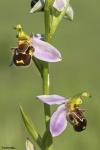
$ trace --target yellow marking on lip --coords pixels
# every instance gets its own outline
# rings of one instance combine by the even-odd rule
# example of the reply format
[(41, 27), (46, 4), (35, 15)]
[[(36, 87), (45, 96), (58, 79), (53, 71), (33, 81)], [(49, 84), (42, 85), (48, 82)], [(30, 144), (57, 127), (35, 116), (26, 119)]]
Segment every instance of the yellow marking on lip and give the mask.
[(87, 128), (85, 127), (87, 126), (83, 126), (83, 129)]
[(19, 55), (19, 53), (28, 55), (26, 53), (26, 51), (24, 52), (16, 52), (16, 55)]
[(33, 50), (31, 48), (29, 51), (29, 55), (33, 56), (31, 55), (33, 55)]
[(17, 64), (21, 63), (24, 64), (24, 61), (22, 60), (18, 61), (17, 59), (16, 62)]
[(74, 117), (74, 125), (78, 125), (79, 123)]

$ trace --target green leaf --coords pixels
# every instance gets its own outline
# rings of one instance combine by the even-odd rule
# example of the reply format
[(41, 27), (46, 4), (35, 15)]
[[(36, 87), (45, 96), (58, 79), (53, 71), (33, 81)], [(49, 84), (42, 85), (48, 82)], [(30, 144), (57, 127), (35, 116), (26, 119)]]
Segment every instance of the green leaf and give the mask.
[(26, 113), (24, 111), (22, 107), (21, 106), (20, 104), (20, 109), (23, 120), (28, 131), (32, 137), (38, 145), (42, 150), (45, 150), (42, 140), (41, 136), (40, 136), (35, 127), (33, 123)]
[(43, 72), (43, 65), (44, 61), (40, 60), (33, 56), (32, 59), (35, 65), (40, 73), (42, 78), (43, 78), (43, 74), (42, 76)]
[(49, 125), (48, 127), (44, 133), (43, 137), (42, 138), (43, 144), (45, 145), (46, 149), (50, 150), (49, 149), (51, 150), (52, 149), (53, 139), (49, 129)]

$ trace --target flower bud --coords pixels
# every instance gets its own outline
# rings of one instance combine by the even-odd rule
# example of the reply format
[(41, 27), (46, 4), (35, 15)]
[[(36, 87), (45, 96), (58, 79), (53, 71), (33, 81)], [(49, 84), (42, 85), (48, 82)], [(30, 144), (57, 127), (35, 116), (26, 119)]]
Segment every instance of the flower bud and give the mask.
[(42, 8), (44, 10), (45, 1), (43, 0), (32, 0), (31, 3), (31, 8), (30, 13), (39, 12), (37, 11), (42, 11)]
[(26, 144), (26, 150), (35, 150), (35, 148), (28, 138), (27, 137)]
[(73, 20), (74, 12), (71, 6), (69, 4), (68, 6), (65, 13), (64, 18), (69, 20), (72, 21)]

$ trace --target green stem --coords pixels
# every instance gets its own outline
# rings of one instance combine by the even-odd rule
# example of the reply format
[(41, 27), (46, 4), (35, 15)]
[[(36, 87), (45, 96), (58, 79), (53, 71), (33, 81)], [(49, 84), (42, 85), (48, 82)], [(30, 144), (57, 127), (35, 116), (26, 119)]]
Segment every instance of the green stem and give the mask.
[[(43, 67), (43, 94), (45, 95), (49, 95), (50, 92), (49, 87), (49, 81), (50, 83), (49, 78), (49, 64), (48, 62), (44, 62)], [(50, 31), (50, 9), (46, 6), (48, 6), (48, 0), (46, 0), (45, 3), (45, 10), (44, 14), (45, 22), (45, 41), (49, 43), (50, 43), (49, 33)], [(50, 110), (50, 105), (46, 104), (44, 104), (44, 108), (45, 120), (46, 130), (48, 130), (48, 128), (50, 120), (51, 115)], [(53, 150), (52, 144), (53, 142), (51, 134), (50, 133), (50, 137), (47, 136), (47, 139), (50, 139), (51, 142), (49, 142), (45, 143), (46, 150)]]
[(50, 14), (49, 9), (46, 9), (45, 7), (45, 13), (44, 11), (45, 19), (45, 41), (48, 41), (48, 35), (50, 31), (50, 19), (49, 16), (50, 18), (49, 12)]
[[(49, 95), (49, 66), (48, 62), (44, 62), (43, 69), (43, 94), (45, 95)], [(50, 113), (50, 106), (49, 105), (44, 103), (44, 107), (45, 119), (46, 129), (48, 126), (51, 114)]]
[[(49, 95), (49, 81), (50, 83), (49, 78), (49, 63), (48, 62), (44, 62), (43, 69), (43, 94), (45, 95)], [(48, 7), (48, 0), (46, 0), (45, 3), (45, 10), (44, 14), (45, 22), (45, 41), (47, 42), (51, 42), (49, 41), (48, 40), (50, 29), (50, 9)], [(50, 106), (48, 104), (44, 104), (44, 108), (45, 118), (46, 130), (48, 127), (49, 121), (51, 116), (50, 111)]]

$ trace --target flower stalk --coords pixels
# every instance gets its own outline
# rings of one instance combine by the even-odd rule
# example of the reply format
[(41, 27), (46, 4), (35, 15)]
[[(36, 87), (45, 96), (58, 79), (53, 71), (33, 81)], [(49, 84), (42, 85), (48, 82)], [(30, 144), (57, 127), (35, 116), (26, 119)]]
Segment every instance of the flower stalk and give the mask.
[[(49, 76), (49, 63), (48, 62), (44, 62), (43, 69), (43, 93), (44, 95), (48, 94), (49, 96), (49, 84), (50, 83), (49, 79), (50, 81)], [(48, 8), (48, 0), (46, 0), (45, 3), (45, 9), (43, 10), (45, 10), (44, 14), (45, 24), (45, 41), (49, 43), (50, 43), (49, 37), (50, 27), (50, 8)], [(46, 127), (47, 129), (48, 127), (48, 126), (51, 114), (50, 113), (50, 106), (48, 104), (44, 104), (45, 121)]]
[[(48, 94), (49, 96), (49, 66), (48, 62), (44, 62), (43, 69), (43, 93), (44, 95)], [(48, 104), (44, 104), (44, 111), (45, 117), (45, 121), (46, 129), (48, 127), (51, 114), (50, 113), (50, 106)]]
[(48, 0), (46, 0), (45, 3), (44, 13), (45, 25), (45, 41), (49, 43), (51, 42), (49, 39), (50, 25), (50, 7), (48, 7)]
[[(45, 23), (45, 41), (49, 43), (50, 43), (52, 38), (50, 39), (49, 35), (50, 29), (50, 8), (48, 6), (48, 0), (46, 0), (45, 3), (44, 15)], [(43, 93), (44, 95), (48, 94), (49, 96), (50, 91), (49, 86), (50, 86), (49, 82), (50, 84), (49, 73), (49, 64), (48, 62), (44, 62), (43, 67)], [(45, 120), (46, 129), (47, 131), (49, 130), (48, 126), (49, 126), (51, 114), (50, 109), (50, 105), (46, 104), (44, 104), (44, 108)], [(46, 149), (47, 150), (53, 150), (52, 144), (53, 142), (52, 137), (50, 133), (49, 131), (49, 137), (47, 133), (46, 137), (47, 141), (45, 139), (45, 144), (44, 142)], [(50, 139), (49, 141), (51, 141), (48, 145), (48, 139)]]

